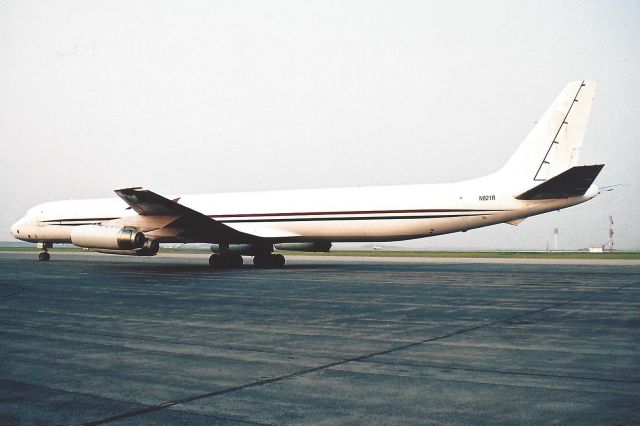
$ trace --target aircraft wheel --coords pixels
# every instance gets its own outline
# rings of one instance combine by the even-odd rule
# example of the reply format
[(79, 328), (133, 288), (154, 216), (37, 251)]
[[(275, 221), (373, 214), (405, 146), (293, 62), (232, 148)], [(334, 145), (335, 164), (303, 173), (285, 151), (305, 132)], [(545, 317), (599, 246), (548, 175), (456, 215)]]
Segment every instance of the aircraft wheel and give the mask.
[(209, 261), (209, 266), (212, 268), (217, 269), (221, 268), (222, 264), (222, 262), (220, 256), (216, 254), (214, 254), (210, 256)]
[(265, 267), (267, 264), (267, 256), (265, 255), (257, 255), (253, 257), (253, 264), (257, 267), (262, 268), (260, 267)]
[(224, 255), (212, 254), (209, 259), (209, 263), (210, 267), (215, 269), (234, 268), (241, 267), (243, 264), (243, 259), (241, 255)]
[(253, 261), (254, 265), (260, 268), (279, 267), (283, 267), (285, 263), (285, 259), (283, 255), (279, 254), (266, 254), (262, 255), (258, 255), (254, 256)]
[(50, 259), (50, 254), (47, 252), (41, 252), (38, 257), (40, 261), (49, 261)]
[(229, 258), (229, 262), (231, 267), (235, 267), (237, 268), (242, 266), (243, 264), (243, 259), (241, 255), (230, 255)]
[(284, 267), (285, 263), (285, 257), (281, 254), (274, 254), (276, 255), (272, 255), (272, 263), (274, 267), (280, 267), (278, 268)]

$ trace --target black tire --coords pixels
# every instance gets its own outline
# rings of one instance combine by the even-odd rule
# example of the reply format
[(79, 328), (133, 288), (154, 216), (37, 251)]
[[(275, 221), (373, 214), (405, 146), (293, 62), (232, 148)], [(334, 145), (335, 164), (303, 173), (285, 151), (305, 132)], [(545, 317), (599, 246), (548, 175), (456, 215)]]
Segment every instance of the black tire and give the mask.
[(218, 269), (220, 268), (222, 263), (219, 255), (215, 254), (214, 254), (210, 256), (209, 261), (209, 266), (214, 269)]
[(230, 263), (232, 267), (238, 268), (242, 266), (243, 264), (243, 259), (242, 255), (230, 255)]
[(265, 255), (257, 255), (253, 257), (253, 262), (256, 267), (263, 268), (280, 268), (284, 266), (285, 262), (285, 257), (280, 254), (267, 254)]
[(274, 266), (273, 263), (273, 256), (270, 252), (266, 254), (259, 254), (258, 256), (254, 256), (253, 259), (253, 264), (255, 265), (259, 268), (271, 268)]
[(41, 252), (38, 257), (40, 261), (49, 261), (50, 259), (50, 254), (47, 252)]
[(256, 267), (260, 268), (267, 267), (269, 263), (269, 259), (270, 255), (255, 255), (253, 259), (253, 263)]
[(243, 259), (241, 255), (232, 255), (228, 254), (224, 255), (212, 254), (209, 259), (209, 263), (210, 267), (215, 269), (238, 268), (243, 265)]
[(276, 255), (272, 255), (271, 262), (272, 260), (272, 265), (275, 267), (281, 268), (284, 267), (285, 263), (285, 257), (281, 254), (274, 254)]

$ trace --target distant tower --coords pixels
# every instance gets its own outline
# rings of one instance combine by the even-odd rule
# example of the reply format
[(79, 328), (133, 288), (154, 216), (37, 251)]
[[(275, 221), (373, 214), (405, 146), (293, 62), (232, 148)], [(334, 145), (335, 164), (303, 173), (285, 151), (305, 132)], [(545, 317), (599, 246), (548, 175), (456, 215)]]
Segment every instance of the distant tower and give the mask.
[(609, 221), (610, 225), (609, 230), (609, 251), (613, 251), (614, 249), (614, 242), (613, 235), (614, 237), (613, 224), (614, 224), (613, 217), (611, 216), (609, 216)]
[(554, 231), (554, 251), (558, 251), (558, 236), (559, 232), (558, 228), (555, 228)]

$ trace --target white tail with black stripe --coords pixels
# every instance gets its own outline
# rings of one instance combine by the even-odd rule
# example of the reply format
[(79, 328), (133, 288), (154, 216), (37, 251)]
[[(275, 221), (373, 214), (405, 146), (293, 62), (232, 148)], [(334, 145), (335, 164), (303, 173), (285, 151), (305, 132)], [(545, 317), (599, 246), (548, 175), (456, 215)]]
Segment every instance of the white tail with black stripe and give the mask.
[(572, 168), (577, 164), (582, 146), (596, 86), (596, 81), (583, 80), (570, 82), (559, 95), (498, 174), (521, 188), (531, 187), (546, 181)]

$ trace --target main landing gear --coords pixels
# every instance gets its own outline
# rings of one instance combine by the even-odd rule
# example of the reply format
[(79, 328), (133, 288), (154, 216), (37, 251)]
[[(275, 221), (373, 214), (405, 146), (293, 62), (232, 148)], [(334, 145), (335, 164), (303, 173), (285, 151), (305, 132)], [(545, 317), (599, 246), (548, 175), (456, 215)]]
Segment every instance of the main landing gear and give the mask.
[(50, 254), (48, 253), (48, 249), (53, 247), (52, 243), (48, 243), (44, 242), (46, 243), (41, 243), (42, 252), (40, 252), (38, 257), (39, 261), (49, 261), (50, 259)]
[(253, 257), (253, 262), (256, 267), (263, 268), (282, 268), (285, 264), (285, 258), (282, 254), (278, 254), (266, 253), (268, 254), (257, 255)]
[[(243, 259), (241, 255), (237, 254), (212, 254), (209, 259), (209, 264), (212, 269), (225, 269), (238, 268), (243, 265)], [(280, 254), (275, 254), (267, 253), (254, 256), (253, 263), (256, 267), (263, 268), (282, 268), (285, 264), (285, 257)]]
[(218, 269), (225, 269), (238, 268), (243, 265), (243, 260), (242, 255), (253, 256), (253, 264), (259, 268), (282, 268), (285, 264), (285, 259), (283, 255), (279, 254), (273, 254), (273, 244), (236, 244), (230, 247), (230, 243), (216, 243), (211, 245), (211, 250), (215, 253), (209, 257), (209, 264), (211, 268)]
[(243, 265), (243, 259), (241, 255), (237, 254), (212, 254), (209, 259), (209, 264), (211, 268), (218, 269), (222, 269), (237, 268)]

